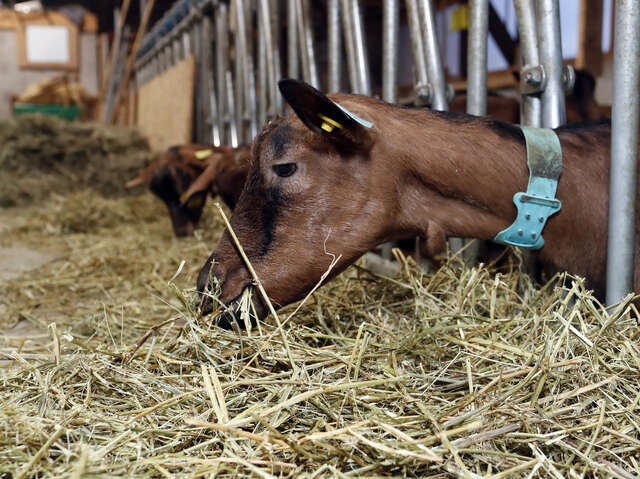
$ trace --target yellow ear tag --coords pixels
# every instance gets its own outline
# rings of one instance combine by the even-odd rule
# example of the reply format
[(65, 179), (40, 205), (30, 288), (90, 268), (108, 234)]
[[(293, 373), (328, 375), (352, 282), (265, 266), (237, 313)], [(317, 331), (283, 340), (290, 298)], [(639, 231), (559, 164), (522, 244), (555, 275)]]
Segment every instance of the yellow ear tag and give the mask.
[(330, 133), (333, 131), (334, 127), (341, 129), (343, 128), (343, 125), (332, 119), (324, 115), (320, 114), (317, 116), (323, 120), (323, 122), (321, 125), (321, 129)]
[(187, 199), (186, 194), (187, 192), (185, 191), (180, 197), (180, 205), (183, 206), (184, 206), (186, 199)]
[(197, 159), (202, 160), (212, 155), (213, 151), (210, 149), (206, 149), (208, 150), (200, 150), (195, 152), (194, 155)]

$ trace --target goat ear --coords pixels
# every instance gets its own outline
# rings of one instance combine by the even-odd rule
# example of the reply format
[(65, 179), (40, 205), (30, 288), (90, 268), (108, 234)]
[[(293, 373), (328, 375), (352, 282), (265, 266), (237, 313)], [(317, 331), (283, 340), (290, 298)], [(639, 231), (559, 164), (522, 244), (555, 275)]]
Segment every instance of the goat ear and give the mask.
[(185, 205), (190, 201), (192, 197), (204, 194), (205, 198), (208, 190), (218, 174), (219, 168), (217, 163), (211, 163), (207, 167), (181, 196), (180, 201), (181, 205)]
[(149, 185), (152, 177), (155, 172), (162, 166), (163, 162), (164, 157), (154, 159), (146, 168), (139, 172), (138, 176), (124, 184), (126, 188), (130, 188), (141, 185)]
[(144, 178), (142, 176), (139, 176), (129, 181), (128, 182), (124, 184), (126, 188), (132, 188), (146, 183)]
[(308, 84), (298, 80), (285, 79), (278, 82), (281, 94), (300, 119), (308, 128), (317, 133), (329, 136), (337, 141), (367, 148), (371, 143), (371, 130), (373, 124), (357, 116), (330, 99), (323, 93)]

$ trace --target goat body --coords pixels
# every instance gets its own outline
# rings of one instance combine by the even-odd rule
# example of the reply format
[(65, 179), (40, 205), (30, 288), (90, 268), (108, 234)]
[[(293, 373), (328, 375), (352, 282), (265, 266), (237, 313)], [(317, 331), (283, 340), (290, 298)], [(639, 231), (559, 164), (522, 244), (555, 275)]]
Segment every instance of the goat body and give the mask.
[[(427, 252), (433, 256), (445, 250), (447, 237), (465, 237), (491, 240), (517, 217), (512, 195), (526, 189), (529, 175), (523, 134), (517, 126), (482, 117), (396, 107), (368, 97), (342, 94), (326, 96), (302, 82), (286, 80), (280, 83), (282, 93), (297, 114), (277, 119), (264, 127), (254, 142), (249, 176), (230, 222), (273, 303), (282, 306), (305, 296), (327, 269), (332, 254), (339, 258), (331, 277), (382, 242), (418, 235), (425, 237)], [(610, 140), (609, 122), (562, 127), (556, 130), (562, 146), (564, 167), (556, 195), (562, 202), (562, 210), (550, 218), (543, 233), (546, 245), (537, 253), (545, 269), (552, 271), (565, 270), (583, 277), (600, 298), (605, 288)], [(227, 232), (201, 271), (198, 283), (199, 291), (205, 291), (212, 275), (220, 281), (222, 302), (232, 304), (252, 281)], [(336, 103), (374, 125), (370, 130), (338, 108)], [(633, 285), (640, 291), (637, 261)], [(255, 303), (260, 317), (267, 313), (264, 305)], [(331, 119), (334, 128), (326, 127), (326, 118)], [(205, 313), (212, 308), (203, 302)]]

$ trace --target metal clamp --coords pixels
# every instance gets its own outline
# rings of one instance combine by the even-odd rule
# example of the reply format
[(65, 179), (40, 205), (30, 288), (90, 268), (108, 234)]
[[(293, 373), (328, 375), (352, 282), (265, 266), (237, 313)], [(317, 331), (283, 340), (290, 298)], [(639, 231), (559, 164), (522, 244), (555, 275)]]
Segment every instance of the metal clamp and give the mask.
[[(536, 65), (538, 66), (526, 67), (521, 70), (520, 81), (520, 92), (524, 95), (532, 95), (541, 92), (546, 88), (547, 78), (543, 65)], [(563, 66), (562, 75), (562, 80), (564, 91), (568, 93), (572, 91), (575, 83), (575, 70), (571, 65)]]
[(527, 162), (530, 172), (530, 176), (526, 192), (519, 192), (514, 195), (513, 200), (518, 211), (516, 219), (512, 225), (497, 234), (493, 241), (500, 243), (536, 250), (541, 248), (544, 244), (542, 232), (549, 217), (561, 210), (561, 201), (555, 198), (558, 180), (562, 172), (562, 152), (559, 140), (554, 131), (550, 129), (543, 129), (521, 126), (526, 141), (527, 157)]
[(417, 83), (414, 89), (416, 106), (426, 106), (431, 104), (433, 94), (432, 91), (431, 85), (427, 83), (428, 84)]
[(520, 77), (520, 90), (522, 95), (531, 95), (543, 91), (546, 85), (546, 74), (542, 65), (537, 65), (539, 66), (527, 67), (522, 69)]
[[(419, 83), (415, 85), (414, 91), (416, 106), (431, 106), (433, 101), (434, 93), (432, 85), (430, 83), (424, 84)], [(455, 90), (452, 84), (448, 83), (445, 86), (446, 99), (447, 103), (451, 103), (455, 96)]]
[(574, 67), (570, 65), (563, 66), (562, 77), (563, 87), (565, 92), (568, 93), (572, 92), (575, 84), (576, 77)]
[(454, 84), (448, 83), (445, 85), (446, 93), (446, 99), (448, 104), (449, 104), (454, 100), (455, 96), (455, 89), (453, 85)]

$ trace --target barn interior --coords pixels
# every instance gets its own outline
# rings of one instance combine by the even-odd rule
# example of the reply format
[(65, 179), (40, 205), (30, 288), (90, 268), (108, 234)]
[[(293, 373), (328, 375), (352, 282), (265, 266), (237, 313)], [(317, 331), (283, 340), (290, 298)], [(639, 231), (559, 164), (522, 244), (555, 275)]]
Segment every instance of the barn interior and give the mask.
[[(194, 162), (250, 144), (269, 119), (292, 113), (275, 89), (280, 78), (298, 78), (327, 92), (360, 93), (411, 108), (428, 108), (491, 116), (508, 123), (528, 123), (524, 77), (527, 52), (516, 7), (537, 2), (502, 0), (122, 0), (0, 1), (0, 479), (67, 477), (439, 477), (443, 478), (638, 477), (640, 441), (640, 326), (635, 293), (611, 304), (595, 296), (583, 279), (565, 272), (552, 276), (530, 275), (528, 255), (513, 246), (482, 257), (473, 242), (453, 241), (445, 254), (427, 259), (418, 243), (380, 245), (332, 280), (319, 283), (313, 293), (249, 328), (221, 329), (198, 309), (197, 274), (221, 238), (234, 209), (221, 194), (205, 201), (198, 226), (181, 236), (166, 207), (139, 176), (144, 169), (169, 159), (176, 145), (195, 145)], [(613, 0), (549, 0), (559, 8), (562, 109), (562, 122), (602, 121), (612, 117), (615, 19), (620, 3)], [(485, 4), (484, 56), (473, 39), (473, 13)], [(484, 59), (480, 77), (474, 74), (473, 58)], [(237, 315), (248, 318), (250, 298), (246, 298)]]

